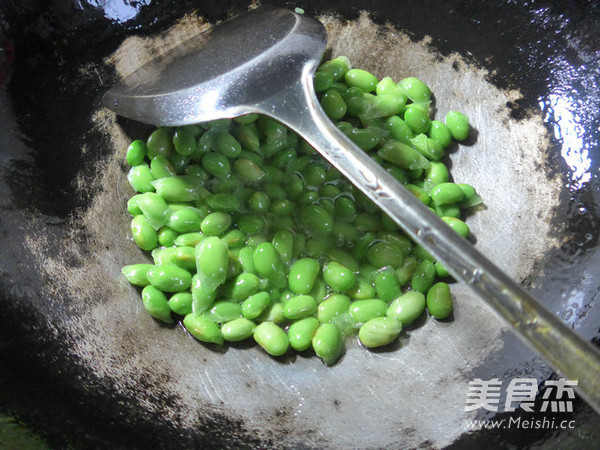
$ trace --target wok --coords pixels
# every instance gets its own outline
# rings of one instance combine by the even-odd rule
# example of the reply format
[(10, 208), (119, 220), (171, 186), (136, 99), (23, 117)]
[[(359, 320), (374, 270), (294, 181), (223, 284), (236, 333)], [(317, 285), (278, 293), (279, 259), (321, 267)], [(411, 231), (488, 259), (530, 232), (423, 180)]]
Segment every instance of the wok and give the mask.
[[(39, 433), (54, 448), (188, 448), (479, 448), (484, 445), (501, 448), (552, 447), (595, 448), (600, 418), (578, 398), (570, 413), (464, 411), (469, 380), (536, 378), (540, 383), (556, 375), (463, 287), (453, 285), (457, 311), (452, 322), (423, 321), (404, 334), (396, 348), (369, 352), (350, 341), (345, 357), (332, 368), (304, 356), (278, 360), (240, 344), (221, 352), (201, 345), (177, 326), (161, 326), (144, 313), (138, 292), (121, 279), (120, 267), (143, 257), (128, 238), (129, 217), (123, 212), (129, 195), (123, 154), (129, 140), (147, 135), (146, 127), (116, 117), (99, 107), (101, 96), (119, 77), (199, 29), (248, 8), (249, 2), (56, 1), (49, 3), (7, 1), (2, 6), (3, 81), (0, 91), (0, 183), (1, 281), (0, 406)], [(600, 283), (598, 235), (599, 170), (598, 85), (600, 15), (597, 3), (434, 2), (272, 2), (262, 4), (302, 8), (327, 24), (332, 54), (347, 54), (355, 64), (380, 76), (419, 76), (432, 85), (439, 117), (452, 108), (467, 112), (477, 132), (449, 155), (454, 179), (476, 185), (486, 204), (468, 218), (480, 250), (525, 286), (584, 337), (598, 343), (600, 310), (597, 294)], [(494, 418), (574, 420), (574, 428), (472, 430), (465, 420)]]

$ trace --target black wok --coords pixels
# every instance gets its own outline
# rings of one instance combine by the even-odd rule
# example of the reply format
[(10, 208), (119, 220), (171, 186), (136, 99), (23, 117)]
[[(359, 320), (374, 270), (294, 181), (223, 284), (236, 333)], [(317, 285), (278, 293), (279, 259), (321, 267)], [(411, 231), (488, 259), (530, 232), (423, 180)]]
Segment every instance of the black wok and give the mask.
[[(501, 448), (598, 448), (600, 417), (577, 398), (572, 412), (548, 413), (522, 411), (478, 414), (480, 419), (568, 420), (575, 428), (469, 430), (463, 419), (468, 380), (498, 378), (506, 383), (517, 377), (534, 377), (541, 383), (557, 376), (459, 286), (455, 286), (458, 313), (454, 323), (420, 326), (403, 338), (399, 349), (372, 353), (351, 346), (344, 360), (328, 369), (313, 358), (276, 361), (253, 349), (233, 348), (222, 354), (194, 342), (181, 329), (162, 327), (143, 314), (134, 292), (120, 279), (119, 268), (141, 256), (127, 238), (125, 165), (120, 160), (124, 143), (147, 132), (143, 126), (111, 116), (99, 107), (101, 96), (123, 72), (150, 54), (140, 55), (144, 41), (125, 38), (154, 36), (178, 23), (179, 34), (198, 26), (198, 16), (212, 23), (248, 8), (249, 2), (52, 1), (48, 2), (6, 0), (0, 7), (0, 235), (2, 239), (0, 258), (0, 410), (19, 418), (54, 448), (347, 448), (479, 448), (486, 446)], [(386, 76), (389, 70), (412, 70), (432, 82), (440, 111), (450, 106), (443, 98), (469, 110), (478, 135), (451, 156), (454, 175), (481, 188), (487, 206), (470, 217), (479, 247), (588, 340), (600, 339), (599, 155), (600, 9), (597, 2), (368, 2), (262, 2), (292, 8), (298, 6), (327, 22), (333, 53), (349, 53), (356, 65)]]

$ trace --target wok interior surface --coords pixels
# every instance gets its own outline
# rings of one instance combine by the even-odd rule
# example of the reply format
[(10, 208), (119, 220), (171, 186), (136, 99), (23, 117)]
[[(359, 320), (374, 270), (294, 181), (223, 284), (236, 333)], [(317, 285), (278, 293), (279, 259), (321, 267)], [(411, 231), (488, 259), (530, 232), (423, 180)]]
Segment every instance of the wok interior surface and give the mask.
[[(124, 205), (131, 192), (125, 178), (124, 150), (130, 139), (146, 137), (147, 127), (114, 117), (99, 107), (101, 95), (123, 74), (195, 30), (248, 8), (248, 2), (178, 2), (176, 7), (114, 2), (56, 2), (50, 6), (9, 1), (4, 8), (4, 46), (14, 45), (15, 60), (0, 67), (7, 76), (0, 92), (1, 218), (0, 290), (2, 327), (0, 405), (39, 432), (54, 447), (215, 447), (383, 448), (430, 447), (476, 448), (493, 443), (502, 448), (564, 444), (590, 449), (598, 441), (599, 417), (578, 400), (572, 413), (560, 413), (558, 418), (576, 420), (575, 430), (468, 430), (465, 419), (494, 417), (494, 413), (464, 411), (469, 380), (497, 378), (507, 382), (516, 377), (550, 378), (553, 373), (463, 287), (455, 284), (456, 313), (453, 322), (423, 321), (404, 334), (396, 348), (371, 353), (350, 341), (344, 358), (330, 369), (312, 356), (274, 360), (255, 348), (234, 345), (225, 351), (202, 346), (178, 327), (159, 326), (144, 311), (137, 292), (121, 279), (120, 267), (144, 258), (128, 238), (129, 221)], [(300, 6), (327, 24), (331, 54), (347, 54), (355, 65), (396, 79), (413, 74), (427, 80), (436, 96), (437, 118), (454, 108), (467, 112), (476, 130), (472, 139), (449, 154), (455, 180), (476, 185), (486, 205), (467, 218), (481, 250), (585, 337), (598, 342), (599, 335), (598, 162), (598, 72), (600, 49), (597, 34), (600, 16), (594, 3), (574, 4), (447, 2), (437, 8), (402, 1), (374, 6), (359, 1), (327, 2), (263, 2), (286, 7)], [(518, 411), (495, 417), (540, 418), (544, 415)]]

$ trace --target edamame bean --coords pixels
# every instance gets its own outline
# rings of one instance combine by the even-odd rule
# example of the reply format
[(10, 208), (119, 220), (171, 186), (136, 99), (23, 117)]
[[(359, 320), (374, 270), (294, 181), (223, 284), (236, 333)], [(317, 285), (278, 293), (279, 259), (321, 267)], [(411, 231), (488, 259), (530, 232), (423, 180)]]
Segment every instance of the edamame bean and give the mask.
[(179, 292), (174, 294), (170, 297), (168, 301), (168, 305), (171, 311), (181, 316), (184, 316), (192, 313), (192, 306), (193, 300), (191, 292)]
[(323, 95), (320, 101), (321, 106), (327, 115), (333, 120), (338, 120), (345, 116), (347, 110), (347, 106), (341, 94), (333, 89), (328, 89)]
[(419, 79), (415, 77), (406, 77), (401, 80), (398, 84), (398, 86), (408, 97), (412, 102), (425, 102), (430, 100), (431, 96), (431, 92), (428, 86), (424, 82)]
[(351, 69), (351, 64), (349, 59), (345, 56), (339, 56), (324, 63), (318, 67), (318, 71), (327, 72), (331, 74), (334, 81), (338, 81), (342, 79), (347, 71)]
[(143, 287), (148, 285), (151, 283), (148, 281), (147, 274), (148, 270), (155, 266), (152, 264), (134, 264), (130, 265), (127, 265), (122, 268), (122, 273), (127, 280), (132, 284)]
[(325, 91), (330, 88), (333, 82), (333, 77), (331, 73), (323, 71), (317, 71), (314, 76), (313, 81), (314, 88), (317, 93)]
[(129, 165), (133, 167), (139, 165), (143, 163), (147, 153), (146, 146), (145, 142), (139, 139), (133, 141), (129, 146), (126, 152), (126, 160)]
[(470, 228), (465, 222), (458, 218), (454, 217), (447, 217), (445, 216), (441, 218), (445, 223), (462, 237), (467, 238), (470, 234)]
[(402, 251), (389, 242), (377, 242), (370, 246), (367, 252), (367, 259), (372, 266), (379, 268), (386, 266), (398, 267), (402, 264), (404, 257)]
[(255, 162), (249, 159), (245, 158), (239, 158), (234, 163), (234, 171), (244, 182), (249, 183), (255, 183), (260, 181), (265, 178), (266, 174), (264, 170)]
[(407, 256), (404, 261), (402, 265), (396, 269), (395, 273), (399, 283), (402, 287), (406, 284), (411, 280), (413, 272), (416, 267), (418, 263), (417, 259), (413, 256)]
[(171, 128), (165, 128), (158, 128), (152, 132), (146, 142), (147, 152), (149, 159), (151, 159), (158, 155), (169, 157), (174, 150), (172, 139), (172, 132)]
[(426, 305), (425, 295), (423, 293), (416, 291), (408, 291), (395, 299), (391, 302), (386, 312), (386, 315), (399, 321), (406, 326), (414, 322), (424, 312)]
[(467, 116), (457, 111), (451, 111), (446, 114), (445, 119), (445, 123), (453, 138), (458, 141), (463, 141), (468, 137), (470, 129), (469, 121)]
[(216, 299), (216, 290), (209, 291), (205, 286), (207, 285), (199, 275), (195, 274), (192, 278), (191, 286), (192, 302), (192, 311), (196, 314), (201, 314), (210, 308)]
[(201, 182), (198, 177), (187, 175), (178, 175), (174, 176), (161, 178), (152, 182), (152, 184), (157, 194), (161, 196), (166, 202), (185, 202), (194, 201), (206, 195), (206, 190), (202, 187)]
[(170, 214), (168, 221), (168, 226), (172, 229), (180, 233), (185, 233), (198, 232), (201, 228), (201, 215), (197, 208), (191, 207), (188, 207), (177, 210)]
[(430, 314), (437, 319), (444, 319), (450, 316), (453, 311), (453, 305), (451, 292), (448, 284), (444, 282), (437, 282), (427, 291), (427, 308)]
[(344, 79), (347, 84), (352, 87), (356, 87), (360, 88), (363, 92), (368, 93), (374, 91), (377, 85), (378, 81), (377, 77), (367, 71), (360, 69), (349, 69), (344, 75)]
[(278, 287), (283, 287), (287, 285), (287, 281), (283, 272), (283, 265), (280, 257), (274, 245), (270, 242), (263, 242), (256, 247), (253, 256), (254, 268), (259, 275), (270, 280)]
[(358, 334), (360, 342), (365, 346), (371, 348), (380, 347), (389, 344), (397, 339), (402, 329), (402, 323), (393, 318), (389, 317), (377, 317), (368, 321), (361, 326)]
[(385, 316), (388, 307), (387, 303), (379, 299), (368, 299), (364, 300), (356, 300), (351, 303), (349, 310), (350, 316), (354, 322), (358, 325), (365, 323), (373, 318), (378, 317)]
[(418, 134), (423, 133), (427, 133), (430, 127), (431, 121), (428, 116), (421, 108), (417, 107), (414, 104), (407, 107), (404, 114), (404, 120), (414, 133)]
[(452, 135), (449, 130), (447, 126), (443, 123), (436, 120), (432, 120), (430, 126), (429, 133), (429, 137), (437, 142), (444, 148), (449, 146), (452, 140)]
[(202, 233), (198, 232), (193, 232), (189, 233), (185, 233), (178, 235), (174, 241), (174, 246), (187, 246), (194, 247), (205, 237)]
[(306, 229), (319, 235), (325, 235), (330, 233), (333, 229), (333, 219), (330, 213), (321, 206), (316, 204), (303, 206), (300, 210), (300, 216), (303, 224)]
[(149, 283), (164, 292), (180, 292), (186, 290), (190, 287), (192, 275), (187, 270), (175, 265), (164, 265), (162, 266), (155, 266), (149, 269), (147, 273), (147, 276)]
[(242, 150), (241, 144), (226, 130), (220, 130), (215, 133), (214, 141), (216, 150), (228, 158), (237, 158), (240, 154)]
[(169, 247), (174, 246), (175, 239), (178, 237), (179, 233), (172, 229), (167, 226), (162, 226), (158, 231), (158, 242), (160, 246)]
[(374, 284), (377, 295), (377, 297), (387, 302), (390, 301), (400, 295), (401, 291), (401, 287), (397, 280), (394, 268), (388, 266), (380, 269), (375, 273)]
[(208, 319), (217, 323), (224, 323), (242, 317), (242, 305), (236, 302), (226, 301), (216, 301), (212, 306), (204, 315)]
[(225, 212), (215, 212), (206, 216), (202, 221), (200, 225), (200, 229), (204, 235), (209, 236), (218, 236), (222, 234), (227, 230), (228, 230), (232, 223), (232, 219), (231, 215)]
[(183, 322), (184, 326), (191, 335), (202, 342), (211, 343), (219, 345), (222, 345), (224, 341), (223, 336), (219, 327), (216, 323), (204, 316), (193, 313), (185, 316)]
[(356, 280), (354, 274), (350, 269), (335, 261), (331, 261), (324, 266), (323, 271), (323, 278), (329, 287), (338, 293), (342, 293), (347, 291), (354, 286)]
[(315, 258), (300, 258), (291, 267), (288, 278), (289, 288), (291, 291), (297, 294), (309, 294), (313, 288), (316, 279), (320, 271), (320, 264)]
[(230, 342), (237, 342), (242, 341), (252, 336), (255, 326), (254, 322), (242, 317), (230, 321), (224, 324), (221, 328), (221, 330), (224, 340)]
[(294, 236), (292, 232), (288, 230), (278, 230), (273, 236), (272, 242), (275, 248), (279, 254), (282, 261), (287, 264), (291, 262), (293, 255)]
[(175, 130), (172, 140), (175, 151), (180, 155), (186, 156), (190, 156), (195, 152), (196, 148), (196, 139), (194, 135), (189, 128), (185, 127), (180, 127)]
[(323, 300), (318, 306), (317, 317), (319, 322), (324, 323), (334, 321), (337, 317), (348, 313), (350, 306), (350, 298), (343, 294), (332, 294)]
[(289, 342), (291, 347), (298, 351), (304, 351), (311, 347), (312, 343), (312, 339), (319, 326), (319, 321), (313, 317), (308, 317), (295, 321), (289, 326), (288, 333)]
[(330, 365), (336, 362), (340, 357), (343, 351), (344, 346), (342, 337), (337, 326), (331, 323), (322, 323), (314, 334), (312, 340), (312, 347), (318, 357), (322, 359), (325, 364)]
[(172, 323), (171, 311), (168, 305), (167, 298), (163, 292), (155, 286), (150, 285), (143, 288), (141, 294), (144, 307), (153, 318), (160, 320), (166, 323)]
[(436, 273), (434, 264), (431, 260), (425, 259), (418, 264), (415, 269), (411, 278), (411, 286), (414, 291), (417, 291), (422, 293), (426, 293), (433, 283), (435, 278)]
[(263, 219), (259, 216), (250, 214), (247, 214), (238, 216), (236, 223), (239, 229), (240, 229), (249, 235), (254, 235), (263, 231), (265, 227), (265, 223)]
[(391, 137), (398, 141), (405, 144), (410, 145), (410, 139), (414, 138), (414, 133), (412, 130), (401, 117), (395, 115), (388, 118), (386, 122), (387, 129), (389, 130)]
[(464, 197), (464, 193), (462, 189), (456, 184), (449, 182), (437, 184), (432, 190), (431, 195), (433, 202), (437, 205), (446, 205), (459, 203)]
[(155, 189), (153, 185), (154, 178), (149, 167), (146, 163), (141, 164), (131, 168), (128, 173), (127, 178), (130, 184), (135, 191), (141, 193), (149, 192), (153, 192)]
[(143, 250), (151, 250), (158, 246), (158, 235), (156, 230), (151, 226), (146, 217), (142, 215), (138, 215), (133, 218), (131, 222), (131, 234), (135, 243)]
[(262, 291), (255, 294), (251, 295), (245, 300), (243, 301), (241, 306), (242, 310), (242, 314), (245, 318), (250, 320), (255, 319), (260, 316), (270, 303), (270, 297), (268, 292)]
[(283, 313), (286, 318), (293, 320), (300, 319), (311, 316), (317, 312), (317, 304), (314, 298), (309, 295), (297, 295), (286, 302), (284, 306)]
[(220, 153), (214, 152), (209, 152), (204, 155), (202, 159), (202, 165), (203, 169), (210, 174), (218, 178), (225, 178), (230, 174), (231, 170), (230, 164), (226, 156)]
[(430, 164), (428, 160), (420, 152), (408, 145), (398, 141), (389, 139), (385, 142), (381, 148), (377, 151), (377, 155), (383, 159), (397, 165), (402, 168), (409, 169), (426, 169)]
[(286, 353), (289, 347), (289, 340), (284, 330), (274, 323), (275, 322), (267, 321), (261, 323), (254, 328), (253, 335), (256, 342), (269, 354), (273, 356), (280, 356)]
[(200, 242), (196, 248), (196, 261), (197, 273), (202, 283), (204, 290), (208, 292), (212, 292), (219, 286), (224, 283), (227, 275), (229, 261), (228, 248), (226, 244), (217, 237), (213, 236), (209, 236)]

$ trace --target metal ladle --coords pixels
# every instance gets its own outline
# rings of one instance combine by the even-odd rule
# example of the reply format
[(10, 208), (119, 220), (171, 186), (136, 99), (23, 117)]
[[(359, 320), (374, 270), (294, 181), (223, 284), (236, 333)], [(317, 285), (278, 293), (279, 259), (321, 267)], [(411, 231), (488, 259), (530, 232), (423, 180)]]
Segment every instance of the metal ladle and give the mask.
[(118, 114), (154, 126), (179, 126), (255, 113), (265, 114), (281, 122), (299, 134), (316, 149), (336, 168), (444, 265), (455, 279), (463, 281), (498, 315), (510, 323), (520, 338), (540, 354), (561, 376), (578, 381), (577, 391), (596, 411), (600, 412), (600, 352), (568, 327), (474, 248), (469, 242), (456, 234), (370, 157), (356, 146), (333, 124), (320, 107), (312, 85), (314, 73), (326, 48), (327, 34), (322, 24), (315, 19), (283, 9), (262, 9), (244, 15), (215, 27), (208, 38), (200, 35), (201, 43), (191, 39), (172, 53), (140, 68), (106, 93), (103, 100), (104, 105)]

